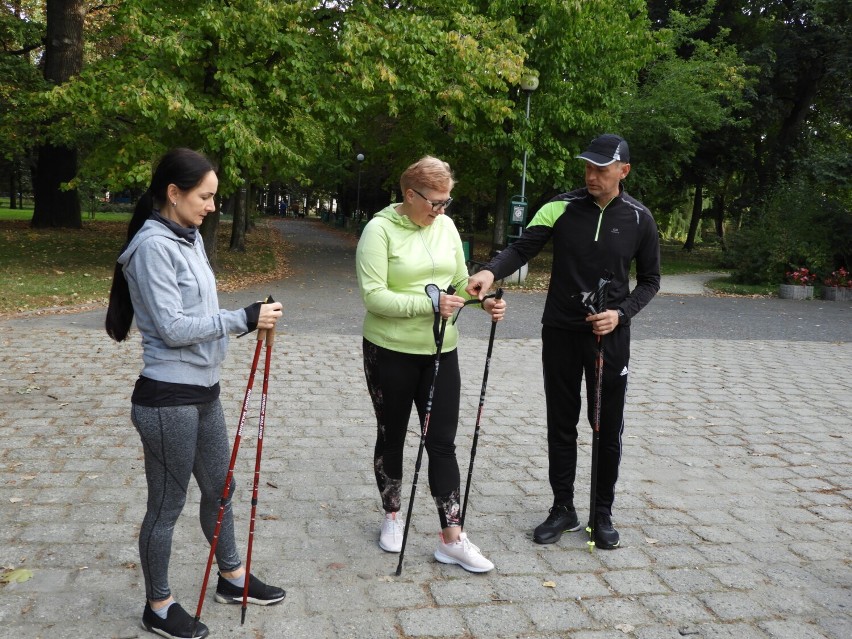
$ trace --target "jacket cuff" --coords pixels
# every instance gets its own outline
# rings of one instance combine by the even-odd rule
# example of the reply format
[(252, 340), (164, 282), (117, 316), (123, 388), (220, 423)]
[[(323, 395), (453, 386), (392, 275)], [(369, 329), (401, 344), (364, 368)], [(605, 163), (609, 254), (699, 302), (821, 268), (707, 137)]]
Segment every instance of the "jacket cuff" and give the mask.
[(252, 332), (257, 329), (262, 302), (256, 302), (244, 308), (245, 314), (246, 314), (247, 332)]

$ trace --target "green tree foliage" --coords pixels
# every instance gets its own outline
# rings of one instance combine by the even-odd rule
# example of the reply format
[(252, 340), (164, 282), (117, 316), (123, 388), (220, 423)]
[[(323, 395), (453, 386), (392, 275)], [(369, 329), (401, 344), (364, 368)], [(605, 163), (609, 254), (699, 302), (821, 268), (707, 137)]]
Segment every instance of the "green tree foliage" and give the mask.
[[(415, 3), (368, 0), (333, 2), (250, 0), (155, 4), (148, 0), (125, 0), (116, 7), (113, 22), (91, 28), (87, 40), (90, 60), (80, 75), (64, 85), (30, 97), (29, 110), (36, 112), (44, 138), (76, 145), (83, 159), (80, 177), (113, 190), (146, 184), (151, 160), (175, 143), (202, 149), (220, 163), (221, 193), (232, 194), (245, 179), (256, 185), (279, 179), (338, 193), (353, 176), (353, 148), (375, 157), (373, 183), (390, 192), (401, 169), (423, 153), (436, 153), (452, 162), (460, 177), (459, 196), (496, 204), (496, 216), (503, 215), (508, 180), (517, 183), (524, 148), (531, 151), (529, 179), (548, 191), (574, 182), (565, 161), (613, 120), (612, 112), (650, 51), (643, 4), (637, 0), (598, 0), (592, 4), (551, 0), (484, 2), (432, 1), (427, 9)], [(530, 67), (542, 77), (530, 126), (525, 125), (519, 77)]]
[[(555, 193), (582, 183), (582, 163), (572, 159), (591, 138), (607, 129), (627, 136), (635, 160), (629, 188), (648, 201), (664, 222), (690, 218), (699, 221), (709, 201), (714, 216), (736, 226), (757, 225), (776, 190), (794, 177), (840, 205), (827, 208), (848, 211), (848, 186), (830, 178), (830, 165), (818, 158), (840, 158), (848, 140), (849, 78), (848, 4), (840, 0), (718, 0), (711, 6), (700, 0), (434, 0), (426, 4), (394, 0), (233, 0), (229, 2), (125, 0), (113, 6), (87, 4), (84, 69), (63, 85), (46, 89), (38, 74), (45, 26), (42, 1), (2, 4), (0, 70), (0, 132), (8, 142), (2, 153), (19, 158), (43, 142), (74, 146), (82, 161), (80, 173), (70, 184), (99, 184), (114, 191), (147, 184), (152, 159), (176, 143), (202, 149), (219, 163), (222, 195), (267, 183), (296, 185), (307, 193), (333, 193), (352, 210), (359, 168), (363, 169), (362, 208), (385, 203), (401, 170), (420, 155), (432, 153), (451, 161), (459, 181), (455, 192), (462, 211), (494, 222), (494, 244), (500, 246), (509, 195), (519, 192), (523, 153), (528, 151), (527, 189), (532, 209)], [(519, 78), (530, 71), (540, 76), (527, 123)], [(361, 166), (354, 159), (359, 151), (368, 157)]]
[(15, 193), (29, 172), (30, 153), (35, 127), (32, 123), (27, 101), (28, 96), (46, 86), (45, 81), (36, 64), (45, 27), (43, 11), (40, 2), (21, 2), (0, 2), (0, 139), (4, 140), (0, 148), (0, 189), (9, 191), (10, 197), (10, 206), (15, 209), (18, 205)]
[[(530, 151), (528, 178), (537, 199), (576, 184), (583, 170), (572, 158), (594, 136), (613, 123), (615, 107), (651, 53), (643, 1), (602, 0), (583, 2), (501, 0), (485, 2), (430, 2), (428, 12), (411, 3), (353, 2), (339, 10), (341, 69), (358, 82), (351, 103), (354, 126), (336, 131), (340, 142), (328, 150), (339, 159), (354, 156), (355, 147), (383, 165), (378, 178), (384, 192), (393, 190), (399, 172), (419, 155), (432, 152), (451, 162), (459, 178), (456, 197), (488, 212), (494, 221), (494, 244), (501, 247), (510, 188), (519, 189), (523, 151)], [(540, 85), (533, 97), (529, 126), (525, 120), (526, 95), (518, 88), (521, 75), (531, 71), (540, 77)], [(344, 163), (351, 171), (351, 159)]]
[(83, 171), (102, 174), (111, 188), (147, 184), (151, 161), (169, 147), (181, 144), (203, 150), (220, 163), (221, 191), (227, 195), (238, 187), (244, 171), (258, 180), (270, 164), (289, 175), (298, 174), (306, 153), (319, 144), (321, 127), (308, 110), (296, 107), (311, 94), (316, 77), (313, 69), (304, 67), (315, 59), (303, 52), (312, 37), (299, 19), (308, 2), (175, 2), (156, 10), (148, 0), (125, 0), (118, 6), (113, 25), (101, 35), (115, 43), (116, 53), (89, 65), (76, 81), (51, 92), (49, 106), (54, 112), (67, 114), (55, 126), (75, 135), (89, 150)]
[(24, 156), (31, 147), (34, 128), (30, 120), (27, 99), (30, 94), (47, 86), (38, 67), (39, 54), (46, 26), (41, 2), (3, 2), (0, 6), (0, 135), (4, 142), (0, 149), (3, 158), (8, 161)]
[(702, 5), (695, 15), (688, 16), (673, 9), (666, 17), (666, 27), (656, 31), (659, 56), (642, 71), (642, 80), (632, 98), (624, 102), (620, 115), (621, 126), (631, 146), (631, 155), (637, 169), (631, 176), (632, 188), (654, 212), (661, 229), (666, 234), (679, 230), (678, 223), (691, 189), (695, 189), (697, 184), (719, 181), (719, 166), (727, 166), (710, 148), (714, 140), (726, 130), (742, 130), (745, 122), (738, 117), (745, 104), (745, 95), (751, 84), (749, 71), (733, 45), (726, 41), (728, 30), (721, 30), (707, 42), (696, 35), (707, 27), (714, 10), (714, 2)]
[[(815, 264), (831, 254), (835, 263), (848, 259), (848, 251), (824, 234), (808, 239), (807, 259), (795, 243), (782, 240), (802, 235), (792, 229), (823, 225), (835, 229), (848, 227), (849, 206), (848, 183), (833, 170), (838, 157), (848, 156), (850, 85), (849, 3), (842, 0), (717, 0), (711, 12), (701, 0), (649, 0), (649, 14), (656, 29), (675, 33), (688, 15), (689, 38), (672, 43), (678, 59), (695, 70), (695, 78), (687, 72), (680, 82), (674, 74), (668, 88), (678, 105), (690, 105), (688, 123), (695, 136), (679, 136), (677, 149), (655, 149), (654, 168), (638, 180), (663, 213), (662, 221), (676, 221), (692, 195), (691, 233), (703, 214), (712, 213), (720, 236), (726, 219), (728, 229), (748, 231), (738, 237), (730, 259), (746, 253), (742, 248), (750, 243), (771, 247), (773, 265), (763, 270), (743, 261), (740, 279), (774, 278), (785, 262), (804, 259)], [(700, 98), (689, 95), (689, 88), (704, 76), (694, 62), (706, 66), (708, 51), (714, 64), (730, 61), (746, 81), (742, 95), (732, 91), (715, 94), (723, 119), (715, 131)], [(666, 139), (667, 126), (657, 126), (651, 117), (652, 140)], [(799, 204), (795, 216), (805, 221), (801, 227), (788, 212), (771, 221), (794, 201)], [(639, 131), (639, 153), (647, 143)], [(689, 248), (695, 237), (688, 235), (685, 247)], [(834, 166), (824, 161), (834, 157)], [(644, 84), (638, 96), (643, 99)]]
[[(791, 0), (787, 2), (765, 2), (743, 8), (735, 23), (741, 26), (739, 41), (747, 61), (760, 67), (759, 83), (752, 104), (751, 125), (746, 132), (744, 145), (752, 160), (738, 169), (742, 176), (738, 203), (742, 208), (742, 231), (773, 247), (776, 273), (783, 268), (810, 266), (822, 276), (837, 266), (850, 264), (850, 231), (852, 227), (852, 198), (848, 176), (850, 132), (850, 64), (849, 3), (838, 0)], [(746, 263), (736, 262), (736, 254), (730, 256), (739, 279), (754, 278)]]
[(507, 0), (487, 3), (489, 13), (515, 21), (527, 56), (527, 67), (539, 75), (540, 86), (531, 97), (530, 123), (525, 122), (526, 95), (515, 85), (508, 94), (514, 103), (513, 115), (489, 130), (483, 146), (474, 152), (489, 158), (488, 173), (494, 178), (490, 186), (495, 196), (494, 246), (499, 246), (503, 235), (510, 188), (519, 194), (524, 150), (528, 151), (528, 177), (531, 209), (560, 191), (575, 188), (581, 183), (583, 167), (574, 157), (584, 148), (590, 139), (614, 126), (619, 106), (635, 84), (638, 71), (651, 59), (653, 42), (649, 34), (645, 2), (634, 0), (598, 0), (594, 2), (566, 2), (558, 0), (536, 0), (528, 2)]

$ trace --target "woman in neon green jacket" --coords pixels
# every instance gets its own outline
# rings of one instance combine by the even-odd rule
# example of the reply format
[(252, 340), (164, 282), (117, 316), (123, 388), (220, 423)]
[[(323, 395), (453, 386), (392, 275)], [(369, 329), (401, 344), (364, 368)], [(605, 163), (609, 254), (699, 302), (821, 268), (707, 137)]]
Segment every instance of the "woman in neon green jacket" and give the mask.
[[(434, 312), (432, 302), (424, 291), (427, 284), (436, 284), (439, 288), (463, 290), (468, 280), (461, 239), (451, 219), (444, 214), (450, 203), (454, 179), (449, 164), (428, 155), (407, 168), (400, 179), (403, 202), (392, 204), (375, 214), (363, 231), (356, 254), (356, 267), (361, 294), (366, 308), (363, 330), (364, 370), (377, 421), (377, 435), (374, 453), (374, 470), (385, 513), (379, 538), (379, 547), (388, 552), (400, 552), (404, 527), (400, 511), (404, 440), (413, 403), (417, 408), (422, 427), (427, 397), (432, 380), (436, 347), (433, 329)], [(460, 378), (457, 351), (458, 329), (448, 321), (442, 344), (440, 371), (434, 390), (426, 447), (429, 458), (429, 485), (436, 503), (441, 529), (440, 540), (434, 556), (443, 563), (457, 564), (472, 572), (487, 572), (495, 567), (467, 537), (460, 527), (460, 478), (454, 443), (459, 416)], [(439, 308), (441, 317), (448, 318), (464, 304), (466, 298), (441, 292)], [(494, 320), (502, 319), (506, 302), (489, 299), (482, 303)]]

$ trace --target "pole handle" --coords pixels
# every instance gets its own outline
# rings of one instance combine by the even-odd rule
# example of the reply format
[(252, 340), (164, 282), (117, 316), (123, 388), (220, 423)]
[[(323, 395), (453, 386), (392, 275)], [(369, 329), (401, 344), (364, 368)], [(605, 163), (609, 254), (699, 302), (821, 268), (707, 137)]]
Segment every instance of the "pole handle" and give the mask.
[(257, 341), (260, 342), (266, 341), (267, 346), (268, 348), (272, 346), (274, 341), (275, 329), (271, 328), (272, 329), (258, 329), (257, 334)]
[[(258, 329), (257, 334), (257, 342), (267, 341), (267, 347), (271, 347), (273, 343), (274, 339), (274, 327), (270, 329)], [(260, 303), (265, 304), (269, 304), (275, 302), (271, 295), (267, 295), (265, 299)]]

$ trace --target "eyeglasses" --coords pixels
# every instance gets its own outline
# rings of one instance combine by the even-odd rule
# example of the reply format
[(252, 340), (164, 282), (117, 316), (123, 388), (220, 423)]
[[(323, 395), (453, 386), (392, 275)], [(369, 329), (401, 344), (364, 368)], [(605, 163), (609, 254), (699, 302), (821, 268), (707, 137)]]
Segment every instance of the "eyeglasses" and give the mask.
[(428, 202), (431, 206), (433, 212), (436, 212), (443, 208), (444, 209), (449, 207), (453, 200), (451, 197), (445, 200), (438, 201), (434, 201), (430, 200), (417, 190), (412, 188), (411, 190)]

